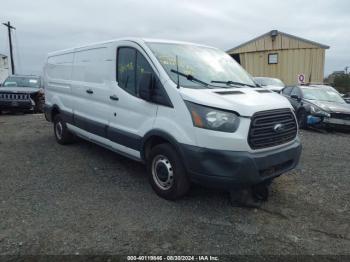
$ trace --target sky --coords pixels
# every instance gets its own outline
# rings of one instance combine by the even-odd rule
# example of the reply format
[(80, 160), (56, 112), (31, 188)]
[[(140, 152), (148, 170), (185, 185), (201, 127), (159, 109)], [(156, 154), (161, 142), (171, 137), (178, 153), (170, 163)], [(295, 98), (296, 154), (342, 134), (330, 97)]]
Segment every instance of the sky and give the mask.
[[(56, 50), (64, 49), (89, 43), (129, 36), (178, 40), (201, 43), (227, 50), (253, 38), (274, 29), (301, 37), (330, 46), (326, 53), (325, 76), (336, 70), (343, 70), (345, 66), (350, 66), (350, 0), (344, 0), (283, 0), (278, 1), (270, 0), (246, 0), (242, 1), (226, 0), (209, 1), (205, 0), (100, 0), (37, 0), (33, 1), (23, 0), (0, 0), (0, 23), (10, 21), (16, 28), (13, 37), (15, 52), (15, 63), (18, 73), (37, 74), (41, 72), (47, 53)], [(9, 51), (7, 28), (0, 24), (0, 53), (8, 55)]]

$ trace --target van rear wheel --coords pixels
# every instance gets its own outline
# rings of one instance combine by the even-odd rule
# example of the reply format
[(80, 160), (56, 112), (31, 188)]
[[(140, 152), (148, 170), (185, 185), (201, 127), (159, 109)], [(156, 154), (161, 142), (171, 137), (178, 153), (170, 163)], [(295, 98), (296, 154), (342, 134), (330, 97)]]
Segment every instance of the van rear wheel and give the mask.
[(168, 144), (160, 144), (151, 149), (151, 151), (147, 160), (147, 170), (149, 178), (150, 183), (153, 189), (159, 196), (168, 200), (173, 200), (178, 199), (185, 195), (189, 190), (190, 186), (190, 182), (186, 173), (185, 168), (179, 156), (172, 146)]
[(63, 145), (72, 143), (74, 140), (74, 135), (68, 130), (65, 120), (64, 122), (62, 118), (59, 114), (54, 117), (54, 132), (56, 140), (58, 143)]

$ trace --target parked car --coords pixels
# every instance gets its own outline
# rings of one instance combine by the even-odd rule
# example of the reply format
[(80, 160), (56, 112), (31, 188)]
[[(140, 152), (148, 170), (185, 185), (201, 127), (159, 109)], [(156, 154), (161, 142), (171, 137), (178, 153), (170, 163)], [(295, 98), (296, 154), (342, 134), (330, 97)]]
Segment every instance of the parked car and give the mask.
[(192, 182), (208, 186), (231, 190), (256, 186), (264, 188), (275, 178), (292, 169), (297, 165), (301, 151), (300, 141), (297, 134), (297, 123), (292, 107), (288, 100), (274, 93), (259, 89), (243, 68), (224, 52), (215, 48), (196, 44), (172, 41), (131, 38), (105, 42), (48, 54), (48, 58), (44, 70), (44, 83), (46, 94), (45, 114), (48, 121), (52, 121), (55, 138), (59, 144), (70, 144), (75, 135), (93, 142), (133, 159), (146, 164), (150, 183), (157, 194), (166, 199), (176, 199), (187, 193)]
[(339, 93), (340, 96), (344, 99), (346, 103), (350, 103), (350, 95), (348, 94), (344, 94), (337, 91), (339, 90), (337, 90), (333, 87), (328, 85), (322, 84), (312, 84), (308, 86), (318, 87), (321, 87), (326, 89), (332, 91)]
[(335, 88), (329, 85), (321, 84), (309, 84), (311, 85), (306, 85), (312, 87), (317, 87), (326, 89), (326, 90), (335, 92), (339, 93)]
[(308, 128), (309, 126), (324, 127), (337, 127), (341, 126), (346, 127), (350, 127), (350, 105), (346, 103), (339, 93), (329, 88), (325, 88), (321, 86), (288, 86), (282, 90), (282, 94), (287, 97), (295, 109), (299, 125), (302, 128)]
[(0, 111), (11, 111), (34, 112), (43, 112), (43, 108), (45, 103), (44, 91), (41, 85), (41, 81), (40, 77), (36, 76), (18, 75), (12, 75), (7, 78), (4, 82), (0, 88)]
[(342, 97), (345, 101), (346, 103), (350, 104), (350, 95), (348, 92), (347, 94), (343, 94)]
[(254, 81), (261, 86), (272, 91), (279, 93), (285, 86), (285, 85), (281, 80), (276, 78), (262, 77), (254, 77)]

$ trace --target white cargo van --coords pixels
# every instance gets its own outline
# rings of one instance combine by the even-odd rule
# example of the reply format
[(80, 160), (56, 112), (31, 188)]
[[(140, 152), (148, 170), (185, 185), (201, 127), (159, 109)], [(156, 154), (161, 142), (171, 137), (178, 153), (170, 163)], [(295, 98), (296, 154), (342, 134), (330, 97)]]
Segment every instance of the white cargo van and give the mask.
[(73, 136), (78, 136), (146, 164), (150, 182), (156, 193), (167, 199), (175, 199), (184, 195), (189, 189), (191, 182), (230, 190), (268, 183), (274, 178), (292, 169), (297, 165), (301, 151), (297, 124), (293, 110), (287, 99), (268, 90), (258, 88), (245, 70), (224, 52), (212, 47), (192, 43), (147, 39), (128, 38), (109, 41), (52, 53), (48, 55), (44, 71), (44, 80), (46, 100), (45, 114), (48, 121), (52, 121), (57, 142), (61, 144), (71, 143)]

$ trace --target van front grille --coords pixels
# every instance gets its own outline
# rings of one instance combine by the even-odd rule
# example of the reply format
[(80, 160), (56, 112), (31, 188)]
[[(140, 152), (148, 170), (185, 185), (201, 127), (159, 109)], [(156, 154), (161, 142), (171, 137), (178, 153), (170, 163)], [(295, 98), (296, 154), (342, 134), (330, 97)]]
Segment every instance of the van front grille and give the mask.
[(17, 100), (29, 100), (30, 97), (29, 94), (23, 93), (0, 93), (0, 100), (12, 100), (10, 101)]
[(287, 108), (288, 109), (282, 109), (263, 111), (255, 113), (252, 118), (248, 138), (248, 143), (252, 149), (260, 149), (275, 146), (286, 143), (293, 140), (297, 134), (297, 123), (294, 115), (291, 110)]

